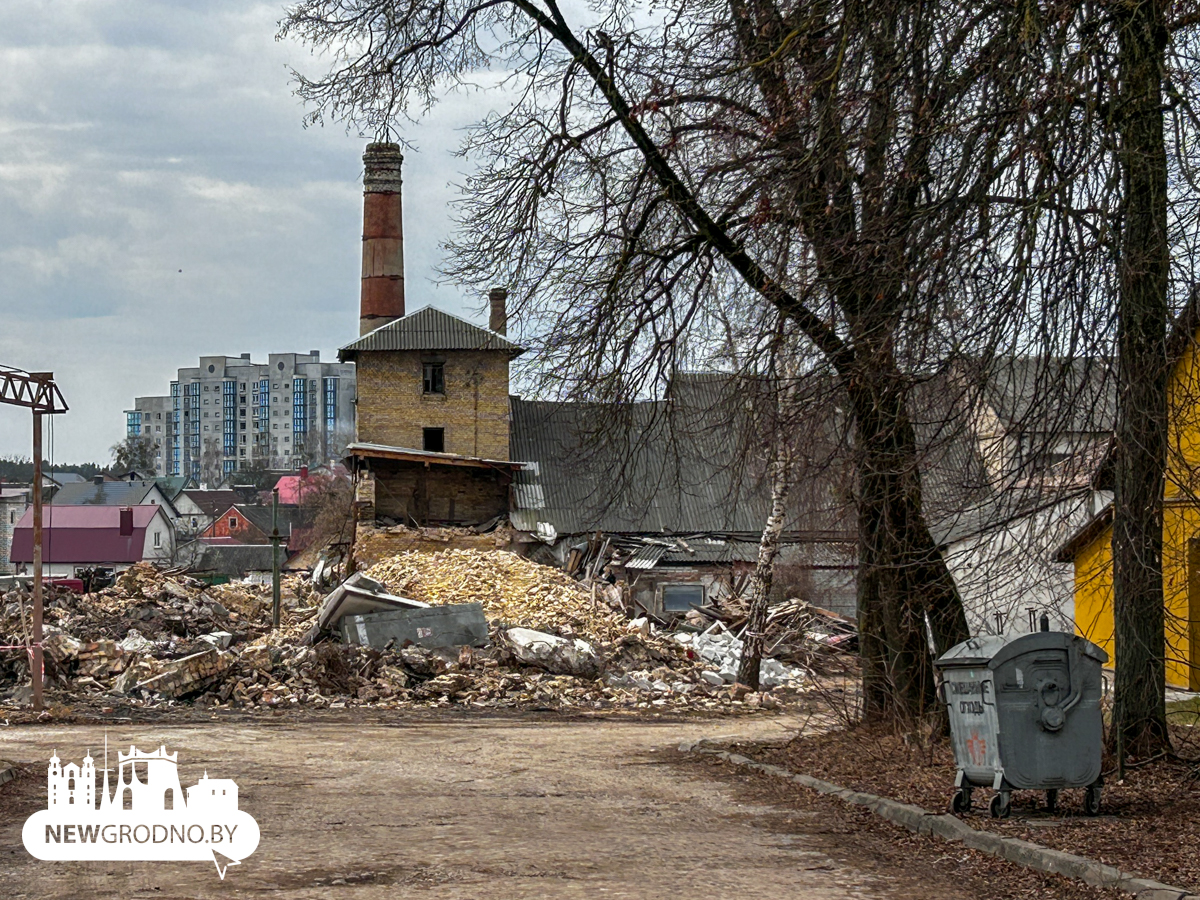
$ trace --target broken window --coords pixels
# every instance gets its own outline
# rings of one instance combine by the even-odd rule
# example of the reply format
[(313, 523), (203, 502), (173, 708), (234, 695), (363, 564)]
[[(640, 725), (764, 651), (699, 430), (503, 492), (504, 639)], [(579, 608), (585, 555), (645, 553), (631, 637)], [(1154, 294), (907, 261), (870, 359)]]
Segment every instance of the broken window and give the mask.
[(662, 607), (665, 612), (686, 611), (692, 608), (704, 605), (705, 593), (703, 584), (673, 584), (662, 586)]
[(431, 452), (445, 452), (444, 448), (445, 444), (444, 439), (444, 428), (423, 428), (423, 450)]
[(437, 362), (425, 362), (423, 366), (423, 394), (444, 394), (444, 364)]

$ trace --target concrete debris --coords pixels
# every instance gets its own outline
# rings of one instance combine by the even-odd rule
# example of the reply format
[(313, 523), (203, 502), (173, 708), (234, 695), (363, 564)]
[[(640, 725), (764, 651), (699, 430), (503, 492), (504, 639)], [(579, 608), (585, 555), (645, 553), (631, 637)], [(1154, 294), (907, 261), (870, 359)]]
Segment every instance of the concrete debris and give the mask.
[(343, 617), (349, 615), (358, 615), (389, 610), (427, 608), (430, 604), (389, 594), (385, 586), (361, 573), (355, 573), (331, 592), (325, 600), (318, 615), (317, 624), (322, 629), (336, 628)]
[[(306, 578), (290, 575), (283, 580), (281, 627), (271, 630), (270, 586), (239, 582), (213, 586), (177, 571), (162, 572), (142, 563), (120, 574), (112, 586), (82, 596), (50, 587), (45, 600), (47, 697), (49, 704), (148, 707), (181, 703), (207, 708), (272, 709), (283, 707), (329, 708), (544, 707), (567, 709), (726, 710), (774, 704), (804, 681), (791, 669), (764, 671), (764, 681), (779, 684), (778, 695), (748, 695), (726, 677), (737, 639), (722, 628), (690, 641), (661, 632), (649, 621), (631, 622), (563, 573), (500, 550), (450, 549), (441, 552), (401, 553), (380, 563), (343, 592), (340, 620), (352, 641), (343, 644), (334, 628), (321, 629), (317, 620), (334, 606)], [(0, 643), (22, 647), (30, 631), (31, 606), (27, 586), (17, 584), (0, 597)], [(19, 650), (0, 652), (0, 706), (20, 706), (29, 677), (27, 654)], [(397, 623), (416, 629), (434, 627), (421, 619), (452, 621), (469, 607), (472, 626), (450, 638), (403, 631)], [(345, 597), (395, 597), (415, 607), (346, 614)], [(354, 642), (360, 622), (368, 628), (365, 641)], [(392, 633), (377, 632), (387, 622)]]
[[(681, 645), (691, 648), (700, 658), (716, 666), (718, 675), (724, 683), (731, 684), (736, 682), (744, 642), (718, 621), (701, 633), (678, 632), (672, 636)], [(760, 686), (767, 688), (784, 686), (801, 687), (807, 675), (804, 670), (786, 665), (774, 659), (764, 658), (760, 664)], [(711, 674), (705, 681), (713, 683)]]
[(546, 670), (554, 674), (590, 678), (598, 677), (603, 663), (592, 645), (578, 638), (570, 639), (520, 627), (513, 627), (504, 632), (515, 659), (522, 664)]
[(474, 646), (486, 646), (489, 640), (488, 627), (481, 603), (467, 603), (416, 609), (397, 609), (360, 615), (347, 615), (341, 618), (341, 634), (345, 644), (384, 648), (414, 644), (422, 647), (439, 648)]

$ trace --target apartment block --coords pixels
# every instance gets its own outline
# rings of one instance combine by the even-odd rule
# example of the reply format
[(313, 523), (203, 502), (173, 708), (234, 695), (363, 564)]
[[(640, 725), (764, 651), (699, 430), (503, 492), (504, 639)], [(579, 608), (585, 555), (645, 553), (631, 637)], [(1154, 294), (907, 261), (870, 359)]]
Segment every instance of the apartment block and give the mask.
[(324, 360), (315, 352), (270, 354), (266, 363), (252, 361), (251, 355), (200, 357), (198, 366), (179, 368), (168, 395), (136, 398), (133, 408), (125, 412), (127, 434), (152, 436), (156, 444), (156, 475), (185, 475), (208, 482), (246, 468), (295, 469), (338, 457), (354, 432), (355, 365)]

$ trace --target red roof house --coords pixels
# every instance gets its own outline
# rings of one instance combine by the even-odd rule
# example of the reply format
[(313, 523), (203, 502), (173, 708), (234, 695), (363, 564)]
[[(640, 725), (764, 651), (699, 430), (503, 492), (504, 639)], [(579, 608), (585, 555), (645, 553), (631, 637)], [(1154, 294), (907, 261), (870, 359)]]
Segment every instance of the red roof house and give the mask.
[[(46, 575), (71, 576), (77, 567), (104, 565), (120, 570), (142, 560), (168, 562), (173, 558), (175, 541), (174, 530), (162, 507), (156, 505), (120, 506), (59, 506), (48, 504), (43, 511), (43, 564)], [(12, 563), (28, 572), (33, 560), (32, 508), (27, 510), (15, 527), (11, 555)]]

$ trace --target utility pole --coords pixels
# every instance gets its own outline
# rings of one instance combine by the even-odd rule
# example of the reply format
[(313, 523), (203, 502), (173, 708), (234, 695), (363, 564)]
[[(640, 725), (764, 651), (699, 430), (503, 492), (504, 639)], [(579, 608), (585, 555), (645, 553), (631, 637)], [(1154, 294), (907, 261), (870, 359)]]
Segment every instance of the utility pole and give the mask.
[(280, 624), (280, 574), (279, 549), (280, 535), (278, 525), (278, 514), (279, 492), (277, 487), (272, 490), (272, 531), (271, 535), (272, 553), (272, 629), (278, 629)]
[(0, 365), (0, 403), (30, 408), (33, 414), (33, 448), (34, 466), (32, 492), (33, 508), (33, 628), (30, 665), (31, 673), (32, 705), (35, 710), (43, 709), (43, 577), (42, 420), (43, 416), (64, 413), (68, 408), (53, 378), (53, 372), (30, 373)]

